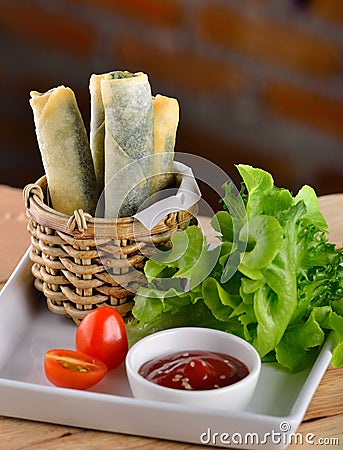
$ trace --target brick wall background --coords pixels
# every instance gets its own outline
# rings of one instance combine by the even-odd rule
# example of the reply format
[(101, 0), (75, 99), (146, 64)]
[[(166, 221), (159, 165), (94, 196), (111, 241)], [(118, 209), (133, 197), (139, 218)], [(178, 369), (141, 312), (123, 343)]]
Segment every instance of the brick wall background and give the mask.
[(87, 127), (89, 122), (89, 102), (88, 83), (90, 75), (117, 69), (148, 72), (153, 91), (178, 98), (181, 110), (181, 117), (175, 150), (198, 154), (211, 160), (236, 179), (235, 163), (247, 163), (271, 171), (277, 184), (295, 191), (304, 183), (312, 184), (319, 195), (343, 191), (343, 0), (176, 0), (61, 0), (54, 2), (39, 0), (3, 0), (0, 11), (1, 60), (0, 83), (0, 183), (22, 187), (38, 178), (43, 172), (35, 136), (31, 109), (28, 102), (30, 90), (44, 91), (61, 83), (74, 89)]

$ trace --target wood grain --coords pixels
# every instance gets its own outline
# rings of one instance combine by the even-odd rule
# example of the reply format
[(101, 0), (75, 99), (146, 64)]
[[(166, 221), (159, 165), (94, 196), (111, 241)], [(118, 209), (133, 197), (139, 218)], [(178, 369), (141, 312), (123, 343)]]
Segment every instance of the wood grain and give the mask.
[(0, 185), (0, 238), (1, 246), (0, 269), (0, 289), (12, 272), (18, 263), (21, 257), (29, 245), (30, 241), (29, 235), (26, 231), (27, 221), (21, 190), (3, 185)]
[[(97, 450), (130, 449), (147, 450), (153, 447), (158, 450), (185, 450), (205, 448), (205, 446), (188, 444), (114, 433), (109, 433), (59, 425), (36, 422), (0, 416), (0, 450), (59, 450), (78, 449)], [(310, 404), (303, 421), (297, 431), (303, 437), (303, 445), (293, 443), (289, 448), (312, 449), (321, 445), (328, 449), (343, 448), (343, 368), (337, 369), (329, 367), (324, 376)], [(0, 185), (0, 242), (0, 246), (3, 250), (0, 261), (0, 289), (24, 253), (29, 244), (29, 240), (26, 230), (26, 220), (21, 190)], [(340, 245), (343, 241), (343, 193), (319, 198), (320, 208), (328, 222), (330, 232), (329, 237), (331, 241)], [(205, 231), (209, 226), (209, 219), (203, 218), (201, 224)], [(313, 443), (305, 443), (308, 433), (314, 434)], [(319, 439), (327, 439), (326, 444)]]

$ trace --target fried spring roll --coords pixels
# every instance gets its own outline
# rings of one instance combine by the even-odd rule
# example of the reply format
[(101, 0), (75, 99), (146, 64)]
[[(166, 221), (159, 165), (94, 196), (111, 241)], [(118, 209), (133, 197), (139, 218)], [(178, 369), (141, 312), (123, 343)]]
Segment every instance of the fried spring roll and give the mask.
[(141, 72), (135, 73), (116, 71), (104, 75), (101, 81), (101, 90), (105, 116), (105, 143), (104, 147), (105, 155), (105, 217), (125, 217), (134, 215), (147, 198), (151, 195), (151, 178), (153, 173), (152, 158), (146, 158), (154, 154), (153, 117), (153, 112), (151, 90), (147, 75)]
[(53, 208), (65, 214), (72, 215), (75, 210), (80, 209), (93, 215), (96, 208), (98, 196), (94, 168), (86, 130), (73, 92), (69, 87), (60, 86), (43, 93), (32, 91), (30, 101), (33, 112), (37, 139), (47, 179), (51, 201)]
[(101, 81), (104, 77), (104, 74), (98, 75), (93, 74), (90, 78), (89, 86), (91, 103), (90, 137), (90, 146), (93, 159), (95, 172), (99, 193), (100, 195), (103, 190), (104, 186), (104, 150), (105, 128), (105, 115), (101, 92)]
[(152, 99), (154, 114), (154, 155), (156, 156), (154, 159), (154, 176), (152, 180), (152, 193), (155, 193), (171, 186), (174, 180), (173, 169), (174, 150), (177, 130), (179, 119), (179, 107), (178, 102), (175, 98), (171, 98), (161, 95), (157, 95)]

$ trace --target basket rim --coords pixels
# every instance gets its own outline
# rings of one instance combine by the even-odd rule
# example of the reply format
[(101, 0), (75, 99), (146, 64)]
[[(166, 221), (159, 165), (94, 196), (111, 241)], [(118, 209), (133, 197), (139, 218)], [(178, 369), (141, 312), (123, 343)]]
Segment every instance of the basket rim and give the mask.
[[(113, 236), (113, 228), (117, 228), (122, 239), (126, 235), (132, 234), (133, 228), (135, 236), (148, 236), (153, 234), (162, 233), (169, 230), (170, 226), (165, 222), (169, 215), (177, 215), (176, 225), (181, 225), (191, 219), (196, 214), (196, 205), (186, 210), (170, 213), (150, 230), (149, 230), (139, 221), (133, 217), (115, 218), (106, 218), (94, 217), (80, 210), (74, 212), (72, 216), (57, 211), (45, 203), (46, 194), (48, 185), (46, 175), (43, 175), (34, 183), (25, 186), (23, 193), (27, 216), (41, 225), (57, 230), (64, 233), (75, 235), (82, 235), (82, 237), (93, 237), (96, 231), (97, 236), (109, 237)], [(75, 225), (77, 221), (79, 214), (84, 221), (85, 228)]]

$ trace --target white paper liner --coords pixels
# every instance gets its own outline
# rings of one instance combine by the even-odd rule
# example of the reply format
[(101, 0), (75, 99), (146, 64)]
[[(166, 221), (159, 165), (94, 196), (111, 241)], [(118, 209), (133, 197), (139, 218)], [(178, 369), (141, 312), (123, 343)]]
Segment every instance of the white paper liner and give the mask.
[(149, 230), (150, 230), (161, 220), (170, 213), (180, 211), (187, 210), (197, 204), (201, 197), (201, 192), (195, 179), (192, 169), (184, 164), (179, 162), (173, 161), (175, 174), (179, 174), (182, 176), (180, 185), (175, 195), (171, 195), (164, 199), (160, 200), (143, 210), (136, 213), (133, 217), (139, 221)]

